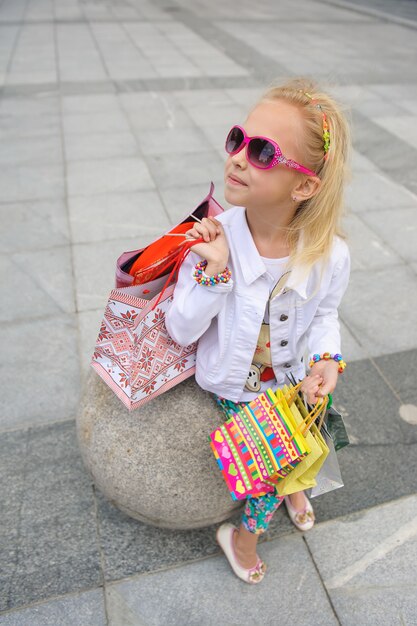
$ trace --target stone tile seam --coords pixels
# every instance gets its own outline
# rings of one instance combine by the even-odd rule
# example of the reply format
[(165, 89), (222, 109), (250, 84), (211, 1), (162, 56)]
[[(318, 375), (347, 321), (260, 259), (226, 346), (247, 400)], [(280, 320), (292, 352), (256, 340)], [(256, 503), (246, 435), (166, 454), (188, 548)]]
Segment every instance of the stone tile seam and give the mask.
[[(17, 536), (15, 542), (16, 546), (15, 556), (15, 560), (13, 572), (10, 578), (11, 583), (14, 581), (18, 567), (21, 556), (19, 553), (19, 541), (22, 534), (22, 511), (24, 504), (24, 498), (21, 498), (18, 510), (16, 526), (17, 532)], [(29, 441), (29, 432), (25, 432), (25, 448), (23, 465), (22, 474), (22, 482), (24, 485), (27, 471), (28, 457), (27, 453), (28, 449)], [(9, 603), (11, 599), (11, 594), (12, 584), (10, 584), (9, 588), (7, 592), (7, 603)]]
[[(46, 598), (25, 604), (14, 607), (10, 609), (0, 611), (0, 616), (3, 617), (14, 614), (26, 609), (37, 608), (35, 607), (46, 605), (53, 601), (58, 600), (74, 597), (76, 597), (83, 593), (100, 590), (104, 591), (104, 585), (98, 585), (100, 586), (86, 587), (80, 590), (69, 592), (64, 594), (56, 595), (49, 596)], [(103, 594), (103, 603), (104, 601), (104, 592)]]
[[(85, 25), (87, 22), (105, 24), (111, 23), (122, 24), (166, 24), (169, 20), (161, 18), (149, 18), (145, 17), (129, 18), (106, 18), (94, 17), (90, 18), (86, 17), (84, 18), (62, 19), (48, 18), (20, 20), (0, 20), (0, 29), (4, 26), (17, 26), (30, 25), (41, 26), (54, 24), (59, 25), (71, 25), (76, 24)], [(297, 19), (283, 18), (270, 19), (262, 18), (253, 20), (250, 18), (240, 18), (238, 23), (259, 24), (270, 24), (275, 22), (278, 24), (297, 24)], [(343, 24), (357, 24), (359, 20), (351, 19), (342, 19)], [(340, 24), (340, 21), (335, 18), (326, 20), (326, 24)], [(233, 18), (226, 18), (222, 17), (221, 21), (225, 23), (237, 23)], [(322, 23), (322, 21), (313, 17), (309, 18), (309, 23)], [(368, 22), (372, 22), (374, 18), (379, 16), (370, 13)], [(359, 10), (355, 11), (352, 7), (352, 12), (365, 13)], [(217, 17), (209, 21), (220, 21)], [(339, 8), (344, 8), (341, 4)]]
[(307, 550), (314, 568), (320, 581), (323, 590), (328, 602), (339, 625), (342, 626), (341, 622), (331, 597), (329, 591), (326, 586), (313, 554), (307, 541), (304, 532), (302, 538), (304, 544)]
[[(168, 78), (164, 77), (141, 79), (128, 79), (124, 80), (116, 79), (94, 81), (95, 89), (91, 88), (91, 81), (87, 83), (83, 81), (62, 81), (60, 87), (62, 91), (57, 92), (58, 83), (25, 83), (0, 86), (0, 95), (5, 98), (13, 98), (19, 96), (31, 96), (48, 92), (54, 95), (87, 95), (109, 93), (139, 93), (150, 90), (165, 91), (175, 89), (208, 89), (225, 88), (232, 80), (236, 87), (264, 87), (266, 81), (261, 75), (249, 75), (229, 76), (217, 75), (190, 77), (176, 76)], [(356, 85), (369, 87), (371, 83), (368, 77), (356, 81)], [(409, 84), (407, 80), (399, 81), (397, 76), (397, 84)], [(173, 82), (180, 82), (182, 84), (172, 87)], [(275, 73), (278, 79), (280, 74)], [(289, 72), (281, 75), (286, 76)]]
[(99, 556), (99, 561), (100, 575), (102, 583), (103, 593), (103, 599), (105, 616), (107, 624), (110, 624), (107, 602), (107, 595), (105, 592), (106, 579), (105, 576), (105, 555), (102, 543), (101, 536), (100, 523), (99, 508), (97, 499), (96, 488), (95, 484), (91, 481), (92, 497), (93, 497), (94, 509), (96, 536), (97, 548)]
[[(392, 591), (396, 590), (400, 591), (404, 590), (412, 591), (417, 590), (417, 584), (409, 583), (403, 583), (380, 585), (365, 585), (362, 581), (360, 587), (354, 587), (347, 584), (339, 588), (344, 592), (342, 593), (352, 597), (357, 596), (362, 596), (368, 592), (373, 591), (384, 590), (388, 590)], [(404, 626), (410, 626), (408, 625), (404, 623)]]
[[(18, 41), (19, 41), (22, 29), (23, 23), (22, 23), (19, 28), (15, 35), (14, 39), (13, 44), (10, 50), (10, 54), (5, 70), (5, 76), (7, 76), (10, 72), (10, 71), (15, 53), (18, 45)], [(26, 13), (29, 0), (26, 0), (25, 10), (25, 14)], [(0, 95), (1, 93), (1, 88), (0, 90)]]
[(391, 383), (383, 371), (376, 362), (375, 357), (369, 357), (370, 362), (371, 362), (376, 370), (387, 386), (391, 391), (397, 400), (402, 404), (404, 404), (404, 402), (399, 393)]
[[(35, 424), (25, 423), (19, 426), (7, 428), (2, 429), (0, 424), (0, 438), (3, 434), (16, 433), (20, 431), (23, 432), (21, 433), (31, 430), (44, 428), (48, 427), (61, 425), (70, 422), (76, 422), (76, 417), (66, 417), (60, 420), (48, 421), (38, 422)], [(1, 416), (0, 421), (1, 423)]]
[(318, 0), (318, 2), (334, 7), (344, 8), (353, 12), (370, 16), (371, 17), (377, 18), (381, 21), (394, 23), (414, 30), (417, 29), (417, 24), (415, 21), (388, 13), (379, 9), (374, 9), (370, 7), (362, 5), (357, 5), (346, 0)]

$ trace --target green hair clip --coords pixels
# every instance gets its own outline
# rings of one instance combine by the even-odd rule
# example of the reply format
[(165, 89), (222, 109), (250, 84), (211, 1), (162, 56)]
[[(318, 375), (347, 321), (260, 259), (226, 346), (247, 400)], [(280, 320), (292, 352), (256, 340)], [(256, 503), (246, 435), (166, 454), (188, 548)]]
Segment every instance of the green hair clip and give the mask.
[(323, 136), (322, 134), (323, 140), (324, 158), (326, 161), (330, 147), (330, 132), (327, 117), (321, 106), (313, 96), (307, 92), (303, 92), (305, 96), (311, 100), (312, 104), (319, 108), (322, 114), (323, 126)]

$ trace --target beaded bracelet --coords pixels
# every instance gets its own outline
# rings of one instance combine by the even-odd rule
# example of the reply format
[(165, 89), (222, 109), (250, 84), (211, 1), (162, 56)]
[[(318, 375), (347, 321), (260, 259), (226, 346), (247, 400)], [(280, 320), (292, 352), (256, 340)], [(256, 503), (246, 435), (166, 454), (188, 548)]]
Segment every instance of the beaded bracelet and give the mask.
[(204, 286), (211, 285), (213, 286), (220, 283), (227, 283), (230, 279), (232, 274), (230, 270), (227, 266), (224, 271), (220, 273), (215, 274), (212, 276), (207, 276), (204, 272), (207, 265), (207, 260), (203, 260), (196, 264), (193, 276), (197, 283)]
[(321, 360), (333, 360), (339, 363), (338, 373), (342, 373), (346, 367), (347, 363), (343, 360), (342, 355), (337, 353), (333, 355), (328, 352), (326, 352), (321, 355), (317, 354), (313, 354), (312, 358), (309, 364), (310, 369), (316, 362), (318, 362)]

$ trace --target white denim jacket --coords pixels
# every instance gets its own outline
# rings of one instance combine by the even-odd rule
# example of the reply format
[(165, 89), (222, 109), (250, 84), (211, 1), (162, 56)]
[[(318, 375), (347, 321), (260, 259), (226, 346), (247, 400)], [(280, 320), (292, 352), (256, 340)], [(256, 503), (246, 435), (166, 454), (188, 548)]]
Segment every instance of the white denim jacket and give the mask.
[[(197, 284), (192, 275), (196, 263), (202, 259), (191, 251), (181, 267), (172, 300), (166, 314), (166, 326), (169, 333), (178, 344), (185, 346), (198, 340), (196, 371), (196, 381), (204, 389), (236, 402), (241, 398), (255, 351), (260, 330), (270, 292), (266, 269), (250, 233), (244, 207), (233, 207), (216, 217), (223, 225), (230, 249), (228, 265), (232, 272), (232, 278), (228, 283), (206, 286)], [(270, 337), (272, 365), (279, 387), (287, 382), (286, 374), (291, 372), (298, 380), (305, 376), (304, 353), (341, 353), (339, 324), (337, 309), (348, 284), (350, 269), (350, 257), (347, 245), (341, 238), (335, 237), (333, 248), (319, 284), (322, 264), (316, 263), (308, 273), (299, 268), (292, 269), (284, 289), (270, 301)]]

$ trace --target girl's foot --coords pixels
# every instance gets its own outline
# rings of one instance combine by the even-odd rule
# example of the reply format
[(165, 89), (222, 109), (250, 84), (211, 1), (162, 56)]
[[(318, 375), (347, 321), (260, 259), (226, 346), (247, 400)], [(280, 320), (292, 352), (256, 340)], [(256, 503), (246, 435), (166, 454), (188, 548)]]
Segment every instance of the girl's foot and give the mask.
[(245, 567), (238, 557), (235, 547), (235, 538), (238, 530), (230, 523), (223, 523), (218, 529), (216, 535), (217, 540), (234, 572), (237, 576), (246, 582), (252, 584), (260, 583), (263, 578), (266, 571), (265, 563), (256, 555), (256, 561), (252, 567)]
[[(315, 520), (314, 512), (310, 502), (304, 492), (300, 492), (292, 495), (297, 495), (297, 498), (294, 498), (294, 504), (290, 496), (285, 496), (285, 503), (290, 518), (293, 523), (299, 530), (306, 531), (313, 527)], [(300, 499), (305, 502), (300, 505)]]

